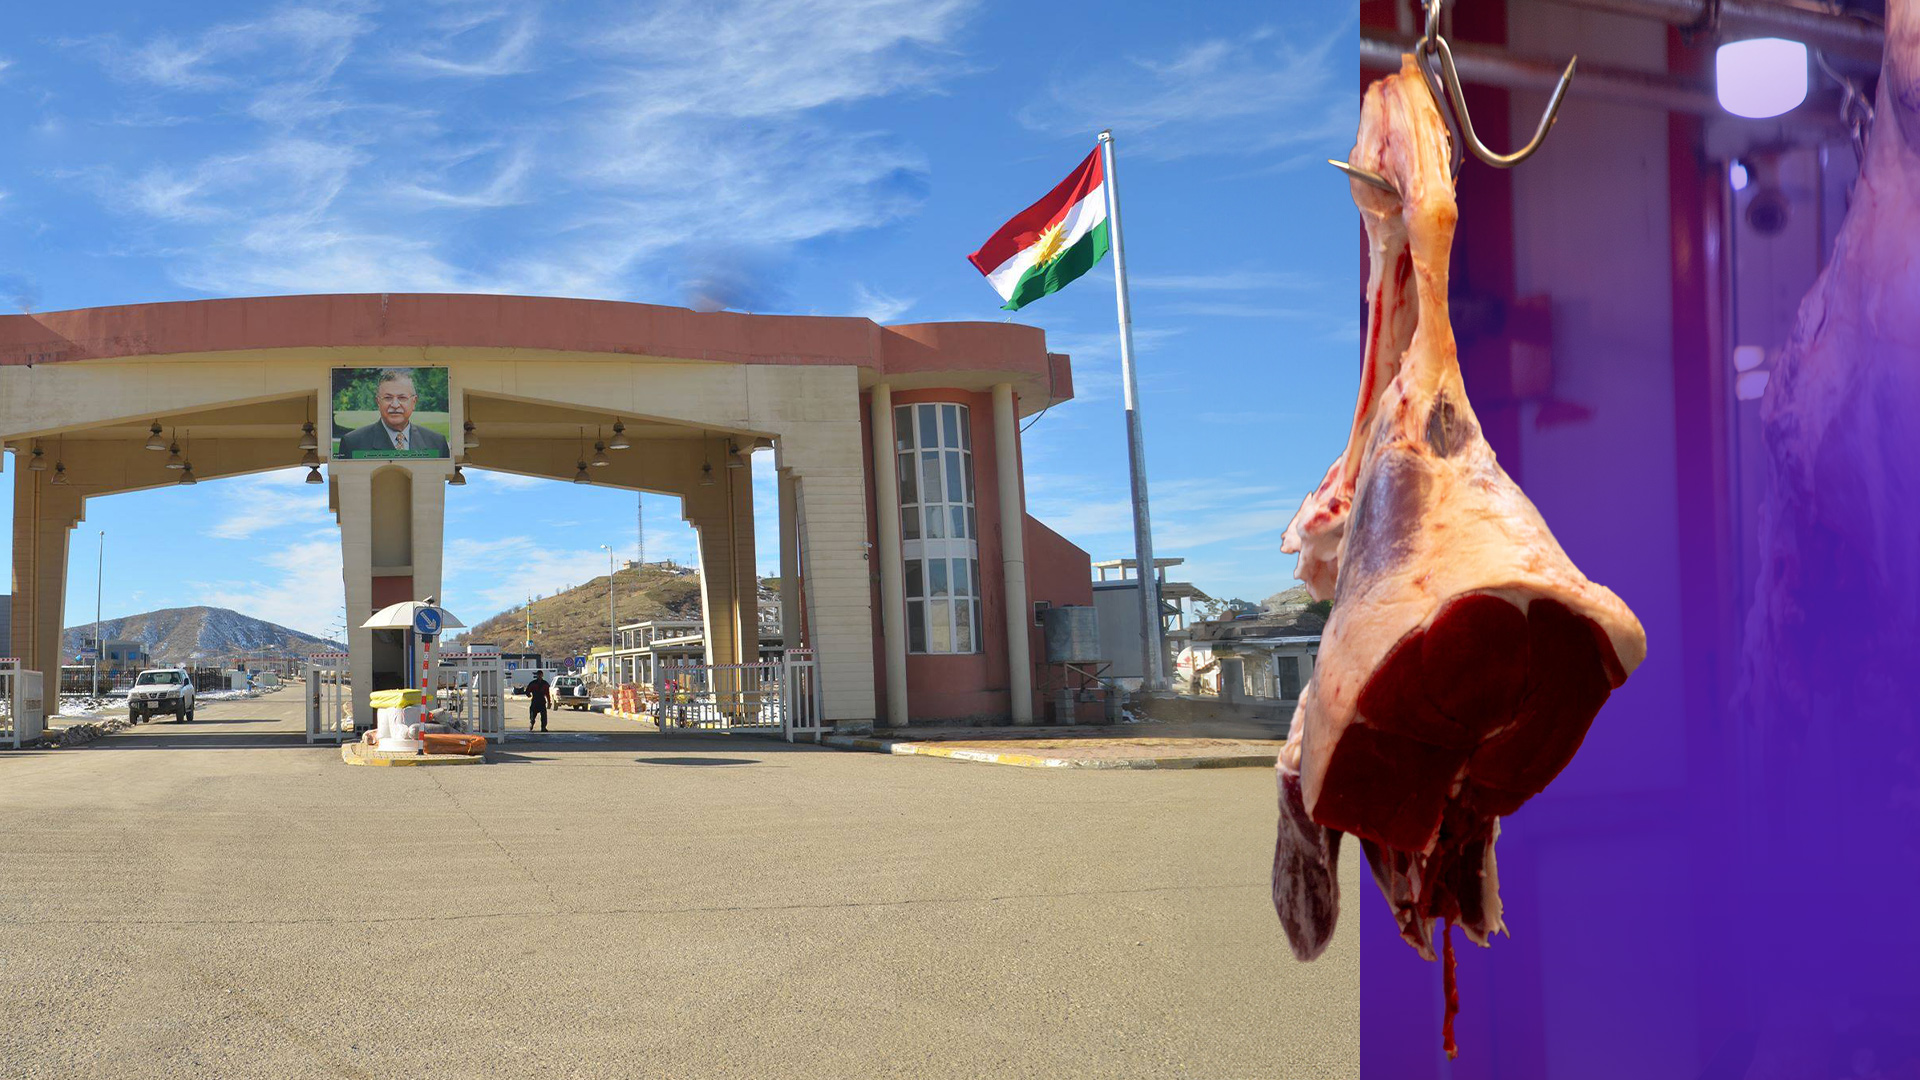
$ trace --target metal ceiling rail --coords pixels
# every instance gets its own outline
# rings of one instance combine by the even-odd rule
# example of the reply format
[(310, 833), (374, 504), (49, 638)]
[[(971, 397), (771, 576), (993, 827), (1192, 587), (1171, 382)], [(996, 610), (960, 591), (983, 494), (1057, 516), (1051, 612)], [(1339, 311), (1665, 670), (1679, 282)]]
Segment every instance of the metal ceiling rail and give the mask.
[(1713, 28), (1722, 38), (1777, 37), (1800, 41), (1831, 56), (1842, 56), (1877, 69), (1883, 52), (1884, 30), (1863, 19), (1829, 12), (1812, 7), (1764, 0), (1545, 0), (1557, 5), (1661, 21), (1675, 26)]
[[(1710, 86), (1674, 76), (1583, 62), (1569, 89), (1570, 96), (1704, 116), (1726, 116)], [(1516, 57), (1496, 47), (1455, 42), (1452, 47), (1456, 67), (1463, 82), (1517, 89), (1551, 92), (1561, 79), (1561, 65), (1551, 60)], [(1362, 68), (1397, 71), (1403, 54), (1415, 52), (1418, 37), (1362, 32), (1359, 45)], [(1828, 135), (1840, 128), (1827, 109), (1799, 110), (1768, 122)]]

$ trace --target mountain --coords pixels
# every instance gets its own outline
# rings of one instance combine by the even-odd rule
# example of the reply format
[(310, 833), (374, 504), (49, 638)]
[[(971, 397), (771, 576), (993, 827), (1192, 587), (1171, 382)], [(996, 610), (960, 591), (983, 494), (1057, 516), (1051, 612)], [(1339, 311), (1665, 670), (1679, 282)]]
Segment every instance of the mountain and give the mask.
[(343, 651), (346, 646), (227, 609), (199, 606), (158, 610), (66, 629), (61, 640), (63, 657), (72, 658), (99, 626), (108, 640), (124, 639), (141, 642), (155, 664), (205, 663), (241, 655), (302, 654), (327, 651)]
[[(551, 661), (586, 654), (591, 647), (608, 643), (608, 578), (604, 576), (532, 602), (532, 650)], [(614, 575), (614, 618), (621, 624), (652, 619), (701, 619), (700, 579), (693, 569), (668, 563), (648, 563), (640, 567), (631, 564)], [(527, 651), (528, 613), (524, 604), (485, 619), (461, 635), (451, 636), (446, 645), (454, 649), (468, 643), (490, 643), (507, 652)]]

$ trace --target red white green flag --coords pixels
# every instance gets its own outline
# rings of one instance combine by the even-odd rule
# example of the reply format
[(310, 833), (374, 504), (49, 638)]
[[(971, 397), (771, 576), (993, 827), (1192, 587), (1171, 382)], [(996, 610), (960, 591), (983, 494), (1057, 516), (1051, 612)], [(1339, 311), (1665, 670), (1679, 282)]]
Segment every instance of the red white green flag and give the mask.
[(1099, 147), (1050, 193), (1003, 225), (981, 248), (968, 258), (1005, 300), (1004, 310), (1017, 310), (1042, 297), (1056, 292), (1094, 266), (1109, 250), (1109, 237), (1104, 168)]

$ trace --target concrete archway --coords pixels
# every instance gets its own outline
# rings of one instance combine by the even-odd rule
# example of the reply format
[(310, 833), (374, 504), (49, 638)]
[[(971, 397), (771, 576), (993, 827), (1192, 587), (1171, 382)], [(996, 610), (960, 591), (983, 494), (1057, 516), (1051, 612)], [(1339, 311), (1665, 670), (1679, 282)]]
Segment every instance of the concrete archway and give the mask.
[[(892, 485), (891, 455), (876, 472), (864, 415), (865, 394), (945, 388), (1004, 401), (992, 424), (1016, 453), (1016, 420), (1073, 395), (1067, 358), (1048, 354), (1040, 331), (1018, 325), (965, 323), (883, 327), (864, 319), (702, 313), (647, 305), (534, 297), (379, 294), (214, 300), (0, 316), (0, 440), (15, 456), (14, 637), (31, 666), (56, 667), (68, 536), (88, 497), (167, 482), (141, 448), (149, 421), (200, 425), (193, 452), (201, 476), (231, 475), (296, 464), (299, 427), (311, 413), (325, 433), (334, 367), (443, 366), (449, 370), (452, 460), (416, 459), (379, 466), (406, 470), (411, 486), (406, 573), (375, 560), (375, 462), (328, 461), (330, 503), (340, 524), (349, 626), (374, 610), (376, 579), (404, 579), (414, 598), (441, 592), (446, 480), (457, 462), (567, 479), (578, 459), (577, 444), (555, 432), (618, 419), (646, 437), (647, 453), (629, 453), (595, 482), (678, 495), (699, 535), (715, 656), (734, 655), (753, 634), (752, 486), (741, 475), (702, 485), (702, 464), (720, 469), (729, 445), (773, 445), (781, 495), (783, 582), (805, 582), (787, 612), (817, 652), (826, 718), (849, 727), (870, 726), (878, 716), (875, 631), (885, 633), (888, 657), (904, 648), (897, 599), (881, 605), (880, 572), (870, 560), (877, 538), (886, 567), (899, 561), (897, 536), (872, 529), (873, 484)], [(1019, 544), (1008, 542), (1002, 671), (1028, 668)], [(72, 485), (51, 486), (46, 474), (20, 468), (35, 443), (63, 439), (76, 445)], [(363, 711), (371, 682), (367, 642), (357, 630), (351, 642), (356, 711)], [(1010, 490), (996, 510), (1015, 532), (1026, 529), (1021, 493)], [(887, 698), (904, 723), (904, 668), (888, 663)], [(460, 437), (470, 419), (481, 440), (469, 450)]]

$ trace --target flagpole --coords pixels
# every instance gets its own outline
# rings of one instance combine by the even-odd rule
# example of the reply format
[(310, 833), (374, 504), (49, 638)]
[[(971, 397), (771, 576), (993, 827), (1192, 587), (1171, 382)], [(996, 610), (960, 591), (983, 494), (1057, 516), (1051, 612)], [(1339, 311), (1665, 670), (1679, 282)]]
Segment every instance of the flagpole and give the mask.
[(1143, 690), (1165, 690), (1163, 629), (1157, 569), (1154, 564), (1142, 425), (1140, 420), (1132, 341), (1131, 318), (1114, 160), (1113, 137), (1110, 129), (1100, 133), (1107, 216), (1115, 274), (1136, 559), (1140, 601)]

